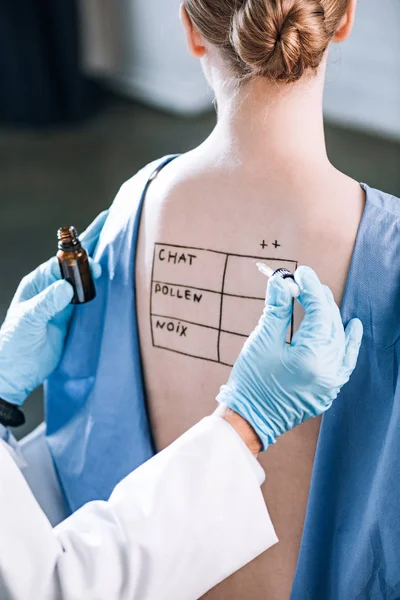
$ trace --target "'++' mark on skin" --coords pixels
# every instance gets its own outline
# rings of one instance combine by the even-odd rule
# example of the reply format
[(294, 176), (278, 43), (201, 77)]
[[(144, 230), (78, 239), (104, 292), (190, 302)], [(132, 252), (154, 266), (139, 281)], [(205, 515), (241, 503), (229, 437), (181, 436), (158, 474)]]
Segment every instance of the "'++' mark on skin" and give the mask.
[[(264, 239), (260, 245), (263, 250), (264, 250), (269, 247), (269, 245)], [(278, 240), (276, 240), (270, 245), (272, 246), (276, 249), (282, 246), (279, 244)]]

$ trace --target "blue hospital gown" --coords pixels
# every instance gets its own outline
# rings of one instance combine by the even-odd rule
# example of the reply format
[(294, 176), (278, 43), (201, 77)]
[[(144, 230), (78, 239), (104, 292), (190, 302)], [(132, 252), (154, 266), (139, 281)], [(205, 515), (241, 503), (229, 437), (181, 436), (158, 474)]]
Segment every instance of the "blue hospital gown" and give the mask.
[[(363, 185), (368, 196), (357, 239), (342, 306), (344, 323), (357, 316), (364, 322), (365, 334), (358, 365), (354, 375), (322, 422), (299, 561), (291, 600), (400, 600), (400, 407), (399, 374), (400, 292), (400, 200)], [(154, 449), (146, 404), (139, 347), (135, 294), (135, 269), (136, 247), (145, 187), (153, 170), (172, 159), (167, 158), (147, 166), (123, 187), (114, 204), (96, 253), (105, 273), (98, 285), (98, 297), (94, 302), (76, 311), (62, 363), (47, 385), (46, 403), (48, 441), (64, 494), (71, 512), (93, 499), (107, 499), (115, 485), (130, 472), (153, 455)]]

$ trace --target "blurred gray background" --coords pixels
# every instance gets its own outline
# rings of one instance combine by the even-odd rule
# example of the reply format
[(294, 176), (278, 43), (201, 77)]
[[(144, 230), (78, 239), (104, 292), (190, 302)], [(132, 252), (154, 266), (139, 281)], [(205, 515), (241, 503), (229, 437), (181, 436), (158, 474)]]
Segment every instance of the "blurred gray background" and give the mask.
[[(4, 119), (0, 131), (0, 273), (0, 317), (2, 321), (18, 283), (24, 275), (56, 252), (56, 231), (61, 224), (74, 224), (80, 231), (102, 210), (110, 205), (121, 184), (147, 162), (166, 154), (184, 152), (198, 144), (209, 134), (215, 122), (210, 93), (203, 80), (199, 67), (186, 53), (176, 16), (179, 1), (151, 0), (112, 3), (108, 0), (92, 1), (81, 4), (78, 24), (83, 44), (79, 50), (84, 74), (101, 81), (97, 101), (88, 118), (48, 124)], [(330, 160), (341, 170), (356, 179), (400, 197), (400, 53), (399, 49), (400, 5), (396, 0), (384, 0), (385, 9), (372, 0), (364, 0), (359, 9), (359, 17), (353, 38), (342, 47), (333, 49), (330, 61), (326, 97), (326, 134)], [(24, 435), (43, 420), (42, 392), (38, 389), (26, 403), (27, 424), (17, 432), (18, 436)], [(384, 27), (386, 32), (384, 44), (381, 39)]]

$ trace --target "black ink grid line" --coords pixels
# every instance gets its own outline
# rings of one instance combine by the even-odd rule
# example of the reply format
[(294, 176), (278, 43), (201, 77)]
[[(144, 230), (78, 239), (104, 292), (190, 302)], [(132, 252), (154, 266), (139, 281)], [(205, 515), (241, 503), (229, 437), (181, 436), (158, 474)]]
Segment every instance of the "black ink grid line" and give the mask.
[[(156, 284), (173, 287), (178, 287), (184, 289), (188, 289), (195, 290), (201, 292), (214, 293), (212, 294), (221, 295), (220, 291), (211, 290), (199, 287), (191, 286), (187, 285), (168, 282), (157, 280), (153, 280), (153, 284)], [(265, 302), (265, 298), (258, 297), (246, 296), (224, 292), (223, 295), (230, 297), (251, 300), (255, 300)]]
[(242, 337), (246, 339), (250, 336), (251, 332), (248, 334), (242, 334), (237, 332), (225, 330), (218, 327), (214, 327), (212, 326), (194, 322), (183, 319), (177, 317), (173, 317), (164, 315), (160, 315), (152, 313), (151, 316), (158, 319), (162, 319), (168, 321), (177, 321), (182, 323), (196, 326), (212, 330), (223, 333), (230, 334), (237, 336)]
[(232, 368), (233, 364), (224, 362), (206, 357), (199, 356), (189, 353), (184, 353), (186, 352), (176, 350), (171, 348), (159, 345), (155, 345), (154, 347), (160, 349), (166, 350), (187, 357), (199, 359), (204, 361), (222, 365), (222, 366), (226, 366)]
[(172, 321), (178, 321), (183, 323), (197, 326), (209, 329), (216, 331), (219, 331), (219, 328), (208, 325), (197, 323), (179, 318), (164, 315), (160, 315), (152, 313), (151, 316), (156, 318), (158, 319), (162, 319)]
[(229, 297), (242, 299), (249, 300), (261, 301), (261, 302), (265, 303), (265, 298), (258, 297), (246, 296), (235, 294), (224, 292), (223, 295)]
[(224, 290), (227, 269), (229, 258), (229, 254), (227, 254), (224, 269), (222, 281), (221, 299), (220, 310), (219, 330), (217, 344), (217, 350), (218, 360), (220, 363), (220, 345), (221, 331), (223, 315)]
[(205, 357), (195, 355), (191, 353), (187, 353), (166, 347), (164, 346), (156, 345), (153, 347), (166, 350), (173, 352), (177, 354), (194, 358), (209, 362), (216, 364), (220, 364), (224, 366), (230, 367), (234, 367), (233, 366), (232, 364), (225, 363), (219, 360), (217, 360)]
[(292, 263), (298, 265), (298, 262), (291, 259), (285, 259), (273, 257), (264, 257), (249, 255), (237, 254), (233, 253), (195, 247), (189, 246), (184, 246), (172, 244), (155, 243), (155, 247), (158, 246), (162, 246), (175, 248), (179, 248), (187, 250), (195, 250), (205, 252), (209, 252), (221, 255), (225, 255), (242, 258), (247, 258), (257, 260), (280, 262), (286, 262)]
[[(156, 255), (156, 243), (155, 245), (153, 255), (151, 279), (150, 300), (150, 316), (152, 313), (153, 291), (153, 285), (154, 271)], [(151, 330), (152, 344), (154, 347), (154, 335), (152, 321), (151, 319)]]
[(220, 291), (212, 290), (193, 286), (168, 282), (156, 280), (153, 280), (153, 285), (154, 283), (162, 285), (178, 287), (187, 289), (191, 289), (215, 294), (220, 295), (221, 293)]
[[(221, 362), (220, 349), (221, 333), (231, 334), (245, 338), (249, 336), (222, 329), (223, 311), (224, 296), (235, 297), (243, 299), (255, 300), (264, 302), (266, 298), (258, 298), (226, 293), (224, 290), (228, 263), (231, 256), (241, 258), (288, 263), (295, 265), (295, 271), (298, 266), (298, 262), (293, 260), (276, 258), (270, 258), (230, 253), (208, 249), (196, 248), (196, 247), (171, 244), (156, 243), (154, 249), (151, 282), (150, 307), (152, 346), (170, 351), (181, 355), (188, 356), (232, 367), (233, 365)], [(154, 272), (157, 246), (179, 248), (187, 251), (192, 250), (203, 252), (209, 252), (220, 255), (226, 256), (223, 275), (221, 292), (182, 284), (170, 283), (154, 280)], [(170, 317), (163, 315), (156, 315), (152, 313), (152, 307), (153, 285), (155, 283), (207, 292), (221, 295), (219, 327), (218, 328), (188, 321), (174, 317)], [(154, 343), (153, 316), (157, 318), (162, 318), (168, 320), (181, 321), (181, 322), (218, 331), (217, 350), (218, 360), (198, 356), (158, 345)], [(290, 337), (292, 339), (294, 332), (294, 319), (292, 317)]]

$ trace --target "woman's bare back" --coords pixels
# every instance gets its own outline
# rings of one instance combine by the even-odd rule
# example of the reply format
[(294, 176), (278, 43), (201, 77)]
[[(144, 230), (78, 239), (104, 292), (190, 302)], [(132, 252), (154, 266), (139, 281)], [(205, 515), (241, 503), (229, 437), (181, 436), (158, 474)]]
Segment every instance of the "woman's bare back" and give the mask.
[[(257, 259), (293, 270), (300, 264), (310, 265), (332, 289), (337, 301), (341, 302), (365, 199), (360, 185), (328, 166), (325, 171), (291, 168), (283, 178), (280, 166), (272, 164), (263, 169), (236, 163), (227, 156), (219, 158), (201, 148), (169, 164), (150, 187), (144, 207), (140, 231), (136, 274), (140, 339), (151, 420), (157, 448), (164, 448), (192, 425), (215, 409), (215, 398), (221, 385), (227, 381), (232, 363), (262, 311), (266, 281), (254, 265)], [(210, 600), (285, 600), (290, 597), (299, 551), (320, 422), (314, 419), (285, 435), (260, 459), (267, 476), (263, 491), (280, 543), (206, 596)], [(300, 311), (296, 311), (294, 327), (301, 319)]]

